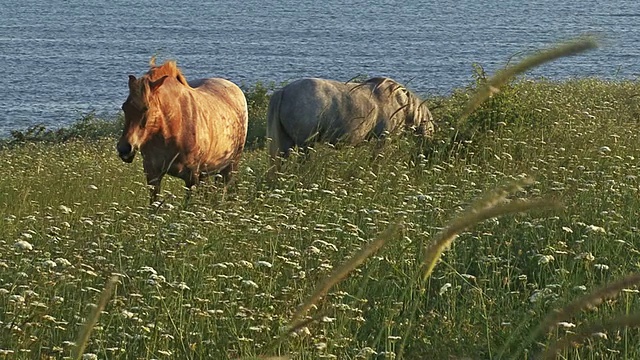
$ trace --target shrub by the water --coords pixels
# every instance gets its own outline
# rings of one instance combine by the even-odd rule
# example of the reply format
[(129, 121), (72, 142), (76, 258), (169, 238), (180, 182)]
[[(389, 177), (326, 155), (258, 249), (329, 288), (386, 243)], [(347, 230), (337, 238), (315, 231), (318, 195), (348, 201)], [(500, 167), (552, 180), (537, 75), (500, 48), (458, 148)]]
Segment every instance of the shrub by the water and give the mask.
[[(124, 116), (121, 112), (112, 118), (99, 118), (93, 113), (88, 113), (67, 127), (48, 128), (43, 124), (34, 125), (24, 129), (11, 130), (9, 139), (0, 140), (1, 144), (5, 145), (13, 143), (38, 142), (62, 142), (81, 139), (86, 140), (105, 138), (115, 138), (121, 135), (124, 123)], [(275, 84), (267, 84), (258, 83), (252, 86), (242, 86), (247, 101), (249, 116), (249, 122), (247, 138), (247, 148), (253, 148), (264, 146), (266, 131), (266, 117), (270, 93), (275, 89)]]
[(55, 129), (48, 128), (42, 124), (34, 125), (22, 130), (17, 129), (10, 131), (10, 138), (3, 140), (3, 144), (13, 143), (36, 142), (62, 142), (81, 139), (88, 140), (109, 137), (115, 137), (121, 132), (124, 122), (124, 118), (121, 114), (112, 119), (106, 119), (97, 117), (94, 113), (88, 113), (76, 121), (69, 127), (63, 127)]

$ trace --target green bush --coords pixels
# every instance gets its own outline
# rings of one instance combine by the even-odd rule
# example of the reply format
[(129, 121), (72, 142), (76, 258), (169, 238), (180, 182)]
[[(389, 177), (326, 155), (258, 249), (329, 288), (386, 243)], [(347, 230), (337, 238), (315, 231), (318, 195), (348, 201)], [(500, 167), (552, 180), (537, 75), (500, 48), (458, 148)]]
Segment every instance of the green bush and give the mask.
[(83, 116), (68, 127), (64, 127), (57, 129), (50, 129), (42, 124), (35, 125), (23, 130), (14, 130), (10, 131), (10, 138), (4, 141), (5, 144), (30, 142), (50, 142), (59, 143), (77, 139), (92, 140), (108, 137), (115, 137), (120, 135), (124, 122), (124, 118), (121, 114), (112, 119), (103, 119), (96, 117), (95, 113), (91, 112)]
[(251, 87), (242, 86), (245, 96), (247, 100), (249, 116), (249, 121), (247, 134), (246, 147), (250, 149), (259, 148), (264, 146), (266, 138), (266, 129), (267, 113), (270, 97), (270, 95), (277, 86), (273, 83), (266, 85), (260, 82)]

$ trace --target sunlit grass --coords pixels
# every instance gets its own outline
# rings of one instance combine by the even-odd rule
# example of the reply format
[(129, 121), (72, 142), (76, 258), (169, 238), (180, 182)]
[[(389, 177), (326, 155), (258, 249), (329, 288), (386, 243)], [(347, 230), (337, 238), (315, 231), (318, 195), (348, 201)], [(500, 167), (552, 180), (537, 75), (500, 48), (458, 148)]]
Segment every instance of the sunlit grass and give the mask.
[[(638, 323), (631, 317), (616, 325), (606, 321), (640, 313), (637, 288), (630, 286), (592, 311), (575, 312), (529, 342), (530, 334), (554, 311), (639, 269), (640, 251), (638, 247), (639, 169), (640, 147), (637, 97), (640, 87), (636, 82), (610, 82), (588, 79), (562, 82), (524, 80), (506, 87), (469, 117), (484, 116), (490, 124), (477, 136), (455, 146), (451, 141), (456, 119), (468, 98), (457, 93), (444, 100), (433, 116), (442, 122), (435, 140), (425, 144), (409, 136), (390, 139), (380, 158), (371, 164), (372, 144), (337, 151), (320, 145), (305, 163), (294, 158), (287, 161), (275, 188), (263, 181), (268, 162), (263, 148), (246, 152), (235, 184), (224, 199), (213, 185), (198, 189), (190, 206), (184, 209), (182, 181), (168, 178), (164, 185), (166, 203), (157, 212), (149, 210), (140, 159), (124, 165), (114, 152), (115, 139), (76, 141), (57, 144), (25, 143), (0, 150), (0, 277), (0, 357), (25, 359), (72, 357), (75, 344), (109, 278), (116, 274), (120, 280), (86, 343), (85, 358), (210, 358), (214, 359), (267, 357), (361, 359), (394, 358), (403, 345), (403, 358), (494, 358), (518, 353), (528, 359), (575, 332), (582, 346), (560, 348), (566, 358), (597, 359), (635, 358), (640, 356), (638, 330), (619, 326)], [(459, 234), (422, 287), (414, 280), (422, 277), (424, 248), (453, 219), (490, 189), (529, 177), (537, 181), (513, 193), (514, 199), (553, 198), (566, 205), (562, 212), (511, 215), (483, 222)], [(324, 293), (305, 315), (315, 319), (291, 334), (284, 333), (297, 311), (328, 276), (400, 220), (403, 226), (388, 243)], [(581, 335), (592, 328), (597, 334)]]

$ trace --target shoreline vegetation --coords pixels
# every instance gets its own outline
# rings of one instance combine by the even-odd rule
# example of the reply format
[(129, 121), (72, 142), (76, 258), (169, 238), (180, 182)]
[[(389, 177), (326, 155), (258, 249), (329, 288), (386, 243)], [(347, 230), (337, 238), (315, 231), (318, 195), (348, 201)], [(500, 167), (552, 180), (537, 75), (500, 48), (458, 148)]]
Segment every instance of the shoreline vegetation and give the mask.
[[(140, 159), (124, 165), (113, 150), (122, 119), (100, 120), (90, 115), (65, 130), (35, 129), (15, 132), (0, 146), (0, 164), (7, 175), (0, 182), (0, 328), (0, 358), (219, 359), (525, 359), (550, 358), (611, 359), (640, 357), (639, 238), (640, 178), (640, 81), (509, 79), (498, 84), (476, 65), (474, 83), (447, 96), (426, 99), (439, 128), (432, 140), (407, 135), (390, 138), (373, 162), (374, 143), (337, 150), (319, 144), (304, 157), (294, 152), (273, 184), (265, 179), (268, 161), (264, 146), (266, 108), (272, 87), (260, 84), (245, 90), (251, 111), (247, 147), (235, 184), (225, 193), (213, 183), (197, 189), (190, 204), (184, 207), (179, 179), (167, 179), (161, 207), (149, 208)], [(490, 90), (472, 111), (466, 111), (482, 89)]]

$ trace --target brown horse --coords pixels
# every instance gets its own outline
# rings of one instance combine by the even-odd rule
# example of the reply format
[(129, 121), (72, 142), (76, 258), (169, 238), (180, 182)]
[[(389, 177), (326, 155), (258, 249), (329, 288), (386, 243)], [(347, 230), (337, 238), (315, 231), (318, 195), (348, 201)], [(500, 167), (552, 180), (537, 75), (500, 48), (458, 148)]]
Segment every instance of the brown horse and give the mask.
[(247, 102), (242, 90), (230, 81), (217, 78), (204, 79), (188, 82), (176, 65), (176, 61), (169, 61), (158, 67), (153, 58), (150, 63), (151, 69), (139, 79), (129, 74), (129, 95), (122, 107), (125, 118), (124, 130), (116, 148), (121, 160), (131, 163), (138, 149), (142, 155), (144, 172), (151, 192), (151, 203), (156, 201), (162, 178), (167, 174), (183, 179), (186, 187), (190, 189), (209, 174), (219, 172), (227, 184), (236, 170), (246, 141), (248, 118)]

